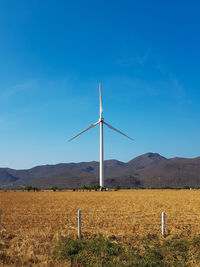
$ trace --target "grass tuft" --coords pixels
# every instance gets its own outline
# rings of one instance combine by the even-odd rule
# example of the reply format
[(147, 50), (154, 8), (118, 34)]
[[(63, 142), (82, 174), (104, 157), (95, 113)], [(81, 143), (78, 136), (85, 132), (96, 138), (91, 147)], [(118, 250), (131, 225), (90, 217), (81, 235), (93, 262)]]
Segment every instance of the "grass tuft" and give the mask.
[(118, 243), (103, 237), (95, 237), (94, 239), (84, 240), (85, 239), (78, 240), (60, 237), (54, 253), (54, 259), (63, 260), (68, 262), (73, 266), (131, 266), (152, 267), (161, 266), (159, 267), (180, 266), (199, 266), (200, 262), (200, 250), (196, 250), (199, 245), (200, 236), (196, 237), (189, 241), (182, 238), (161, 241), (155, 236), (147, 237), (140, 241), (140, 248), (138, 248), (133, 244)]

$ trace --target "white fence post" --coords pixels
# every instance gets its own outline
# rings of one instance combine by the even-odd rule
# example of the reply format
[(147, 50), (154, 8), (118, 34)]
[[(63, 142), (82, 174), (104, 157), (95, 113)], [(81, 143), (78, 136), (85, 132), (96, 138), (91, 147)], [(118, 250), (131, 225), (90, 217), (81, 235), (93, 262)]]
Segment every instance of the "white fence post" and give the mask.
[(165, 212), (162, 212), (162, 236), (165, 237)]
[(81, 210), (78, 210), (78, 237), (80, 240), (81, 236)]

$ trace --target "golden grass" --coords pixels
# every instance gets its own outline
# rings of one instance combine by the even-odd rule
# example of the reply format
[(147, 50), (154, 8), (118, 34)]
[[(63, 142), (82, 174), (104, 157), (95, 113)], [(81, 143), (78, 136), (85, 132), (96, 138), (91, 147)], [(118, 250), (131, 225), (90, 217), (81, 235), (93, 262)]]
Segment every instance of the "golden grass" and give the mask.
[(53, 192), (49, 191), (39, 192), (22, 192), (18, 191), (14, 192), (0, 192), (0, 208), (2, 211), (2, 226), (0, 236), (0, 264), (3, 262), (8, 265), (31, 266), (57, 266), (52, 257), (52, 252), (57, 238), (59, 234), (77, 236), (77, 210), (82, 209), (82, 234), (86, 238), (101, 234), (107, 237), (115, 236), (125, 241), (134, 240), (138, 240), (150, 234), (154, 234), (161, 237), (161, 212), (166, 211), (166, 230), (167, 238), (178, 236), (189, 237), (200, 233), (200, 190), (122, 190), (122, 191), (98, 192), (73, 192), (69, 191), (61, 192)]

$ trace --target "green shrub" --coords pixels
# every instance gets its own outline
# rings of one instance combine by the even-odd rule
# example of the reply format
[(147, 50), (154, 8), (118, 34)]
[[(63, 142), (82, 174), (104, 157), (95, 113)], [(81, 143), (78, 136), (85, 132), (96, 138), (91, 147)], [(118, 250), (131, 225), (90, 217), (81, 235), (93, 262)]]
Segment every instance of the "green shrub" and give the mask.
[(97, 184), (95, 184), (91, 186), (92, 189), (96, 191), (100, 189), (100, 186)]
[(51, 186), (51, 190), (55, 192), (58, 188), (56, 186), (53, 186), (52, 188)]
[(28, 185), (24, 187), (24, 190), (30, 191), (34, 188), (32, 186)]
[(119, 185), (115, 185), (114, 190), (117, 191), (121, 188), (120, 187)]
[(181, 238), (177, 238), (166, 240), (160, 240), (156, 235), (148, 235), (147, 237), (140, 240), (136, 240), (131, 243), (118, 243), (116, 237), (114, 241), (101, 237), (96, 237), (88, 240), (80, 239), (82, 240), (77, 240), (70, 238), (60, 238), (54, 252), (54, 257), (65, 261), (73, 266), (127, 266), (150, 267), (164, 267), (179, 266), (183, 267), (190, 266), (200, 266), (200, 236), (198, 236), (190, 240), (191, 241)]
[(80, 240), (75, 240), (70, 238), (68, 239), (61, 239), (59, 242), (59, 244), (55, 253), (58, 257), (64, 260), (73, 260), (74, 257), (82, 250), (83, 246), (83, 242)]
[(62, 238), (59, 240), (57, 248), (54, 252), (54, 256), (63, 260), (70, 261), (72, 265), (76, 263), (81, 266), (110, 266), (111, 263), (116, 261), (116, 258), (123, 252), (123, 248), (118, 244), (112, 242), (102, 237), (98, 237), (100, 238), (95, 238), (91, 240), (84, 241), (83, 239), (79, 240), (75, 240), (70, 238)]

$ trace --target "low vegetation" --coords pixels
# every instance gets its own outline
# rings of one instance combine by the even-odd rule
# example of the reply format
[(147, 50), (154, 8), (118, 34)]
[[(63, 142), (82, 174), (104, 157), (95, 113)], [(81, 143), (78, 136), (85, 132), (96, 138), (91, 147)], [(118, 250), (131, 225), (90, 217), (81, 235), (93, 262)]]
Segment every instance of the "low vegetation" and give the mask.
[(54, 186), (50, 188), (52, 189), (51, 190), (55, 192), (56, 191), (59, 189), (55, 186)]
[(88, 240), (77, 240), (69, 238), (60, 237), (53, 254), (55, 259), (59, 259), (73, 266), (138, 266), (142, 267), (153, 266), (196, 266), (200, 264), (200, 236), (194, 238), (189, 240), (182, 238), (181, 239), (175, 238), (168, 240), (161, 240), (155, 235), (150, 235), (140, 240), (140, 245), (134, 243), (121, 243), (116, 239), (108, 239), (101, 236)]
[(121, 188), (119, 185), (115, 185), (114, 190), (117, 191)]
[(24, 187), (24, 190), (29, 192), (30, 191), (38, 191), (40, 190), (36, 187), (32, 187), (31, 185), (28, 185)]

